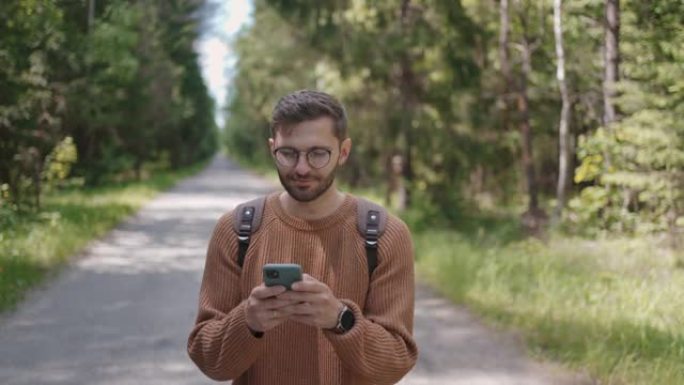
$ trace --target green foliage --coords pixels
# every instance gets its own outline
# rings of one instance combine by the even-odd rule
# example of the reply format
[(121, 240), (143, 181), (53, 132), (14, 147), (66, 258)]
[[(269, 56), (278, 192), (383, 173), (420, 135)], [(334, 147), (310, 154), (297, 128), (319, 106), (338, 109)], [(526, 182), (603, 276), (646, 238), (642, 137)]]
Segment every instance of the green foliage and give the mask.
[[(684, 126), (680, 123), (684, 118), (684, 87), (682, 81), (684, 74), (684, 58), (682, 42), (684, 38), (684, 23), (681, 18), (668, 16), (663, 10), (676, 8), (680, 2), (663, 2), (659, 4), (632, 3), (623, 16), (626, 21), (624, 51), (625, 78), (620, 85), (621, 94), (618, 103), (623, 115), (619, 122), (609, 127), (601, 128), (581, 138), (578, 154), (581, 162), (576, 175), (576, 182), (591, 182), (596, 184), (588, 193), (583, 193), (571, 203), (574, 212), (582, 214), (571, 219), (581, 227), (591, 223), (591, 229), (645, 233), (670, 231), (677, 232), (679, 218), (684, 217)], [(660, 24), (655, 24), (654, 18), (660, 20)]]
[(69, 175), (73, 165), (77, 160), (77, 150), (71, 137), (66, 137), (60, 142), (46, 158), (46, 164), (43, 170), (42, 178), (48, 186), (53, 187), (65, 181)]
[[(268, 154), (267, 139), (270, 135), (268, 122), (271, 110), (280, 96), (298, 89), (315, 86), (316, 74), (317, 59), (310, 50), (299, 42), (295, 33), (296, 29), (288, 24), (272, 9), (257, 4), (254, 23), (255, 27), (243, 32), (234, 43), (236, 52), (239, 58), (236, 64), (236, 74), (233, 87), (230, 93), (227, 113), (229, 117), (224, 132), (224, 137), (229, 153), (252, 162), (265, 163), (271, 158)], [(276, 35), (280, 39), (271, 39)]]
[(0, 183), (8, 187), (8, 199), (16, 206), (38, 204), (40, 192), (40, 178), (46, 157), (61, 137), (60, 126), (60, 114), (63, 109), (63, 96), (59, 85), (53, 78), (51, 62), (64, 41), (62, 14), (55, 1), (36, 2), (27, 0), (0, 3), (0, 12), (4, 17), (0, 25), (1, 42), (0, 49), (0, 139)]
[(678, 384), (684, 382), (684, 335), (681, 330), (684, 271), (678, 267), (676, 252), (653, 247), (653, 239), (600, 241), (553, 237), (545, 244), (533, 239), (525, 240), (510, 238), (510, 242), (502, 242), (501, 233), (509, 231), (506, 222), (498, 221), (481, 225), (476, 233), (435, 228), (428, 231), (414, 233), (419, 278), (427, 279), (440, 291), (459, 302), (466, 303), (490, 321), (520, 331), (533, 353), (588, 371), (600, 383), (651, 384)]
[[(349, 111), (350, 135), (355, 143), (352, 157), (340, 176), (353, 186), (370, 186), (388, 177), (389, 159), (397, 153), (409, 158), (405, 177), (412, 194), (426, 196), (443, 209), (460, 201), (463, 177), (477, 163), (486, 161), (483, 141), (472, 127), (472, 122), (478, 118), (477, 98), (472, 95), (479, 83), (479, 68), (471, 56), (460, 49), (460, 45), (471, 47), (480, 31), (458, 4), (437, 1), (411, 6), (403, 20), (398, 20), (402, 7), (391, 2), (301, 2), (256, 1), (254, 23), (234, 42), (238, 58), (235, 83), (231, 92), (224, 140), (231, 154), (258, 163), (266, 163), (269, 158), (266, 145), (270, 112), (278, 98), (296, 89), (315, 88), (329, 92), (340, 98)], [(459, 140), (463, 146), (453, 146)]]
[(0, 5), (3, 20), (0, 24), (0, 90), (0, 184), (6, 186), (4, 201), (17, 207), (38, 206), (44, 179), (55, 182), (54, 177), (67, 170), (62, 159), (59, 173), (55, 168), (55, 151), (67, 154), (64, 144), (58, 145), (65, 137), (71, 137), (78, 156), (70, 170), (91, 185), (117, 179), (140, 177), (143, 163), (166, 161), (168, 167), (182, 167), (209, 157), (216, 150), (216, 129), (213, 119), (213, 104), (202, 78), (193, 45), (199, 36), (199, 11), (206, 2), (198, 0), (176, 0), (155, 3), (118, 0), (97, 0), (94, 21), (87, 20), (89, 2), (9, 0)]

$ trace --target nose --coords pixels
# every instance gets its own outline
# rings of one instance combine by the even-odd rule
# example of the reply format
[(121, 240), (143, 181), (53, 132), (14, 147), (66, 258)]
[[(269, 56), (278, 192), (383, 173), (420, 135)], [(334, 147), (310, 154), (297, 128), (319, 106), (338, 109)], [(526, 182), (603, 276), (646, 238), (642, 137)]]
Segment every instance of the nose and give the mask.
[(311, 170), (311, 168), (309, 164), (307, 159), (306, 154), (300, 154), (300, 155), (297, 160), (294, 170), (295, 173), (300, 175), (304, 175), (308, 174)]

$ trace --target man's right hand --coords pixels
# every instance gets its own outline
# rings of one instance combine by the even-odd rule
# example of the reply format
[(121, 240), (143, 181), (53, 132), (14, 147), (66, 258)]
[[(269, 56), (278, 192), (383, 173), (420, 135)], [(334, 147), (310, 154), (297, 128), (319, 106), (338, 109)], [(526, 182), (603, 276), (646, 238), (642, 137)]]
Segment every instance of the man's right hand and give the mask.
[(265, 332), (277, 326), (287, 320), (288, 316), (287, 312), (280, 311), (281, 308), (288, 306), (292, 304), (291, 300), (279, 299), (276, 297), (286, 291), (285, 286), (276, 286), (268, 287), (263, 284), (254, 288), (251, 292), (247, 300), (246, 311), (246, 319), (248, 327), (255, 332)]

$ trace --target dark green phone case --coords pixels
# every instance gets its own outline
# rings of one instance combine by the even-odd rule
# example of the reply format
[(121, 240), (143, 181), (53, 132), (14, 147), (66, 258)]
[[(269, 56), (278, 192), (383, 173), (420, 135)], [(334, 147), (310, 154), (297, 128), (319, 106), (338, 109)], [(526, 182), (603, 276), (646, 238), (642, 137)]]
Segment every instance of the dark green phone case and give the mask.
[(302, 280), (302, 270), (300, 265), (296, 264), (267, 264), (263, 266), (263, 279), (266, 286), (273, 286), (280, 285), (284, 286), (289, 290), (291, 290), (291, 285), (295, 282)]

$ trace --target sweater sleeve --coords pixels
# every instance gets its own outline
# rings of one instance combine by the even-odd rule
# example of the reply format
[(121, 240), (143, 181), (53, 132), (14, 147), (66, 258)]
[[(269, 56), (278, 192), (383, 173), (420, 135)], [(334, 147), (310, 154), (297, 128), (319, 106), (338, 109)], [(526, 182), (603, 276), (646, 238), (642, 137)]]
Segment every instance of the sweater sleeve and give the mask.
[(237, 378), (255, 362), (261, 351), (263, 344), (263, 340), (255, 337), (248, 329), (245, 314), (245, 301), (241, 300), (240, 283), (241, 270), (237, 263), (237, 237), (232, 228), (233, 214), (229, 213), (220, 218), (215, 228), (208, 247), (204, 272), (200, 291), (198, 316), (188, 339), (188, 354), (203, 373), (215, 380), (227, 380)]
[(345, 299), (341, 299), (354, 313), (356, 321), (354, 327), (342, 336), (326, 330), (325, 335), (344, 364), (358, 375), (376, 384), (395, 384), (414, 366), (417, 359), (417, 347), (413, 338), (414, 286), (414, 268), (413, 247), (410, 233), (404, 222), (392, 217), (387, 226), (386, 231), (380, 241), (379, 254), (379, 263), (372, 277), (364, 311), (355, 303)]

